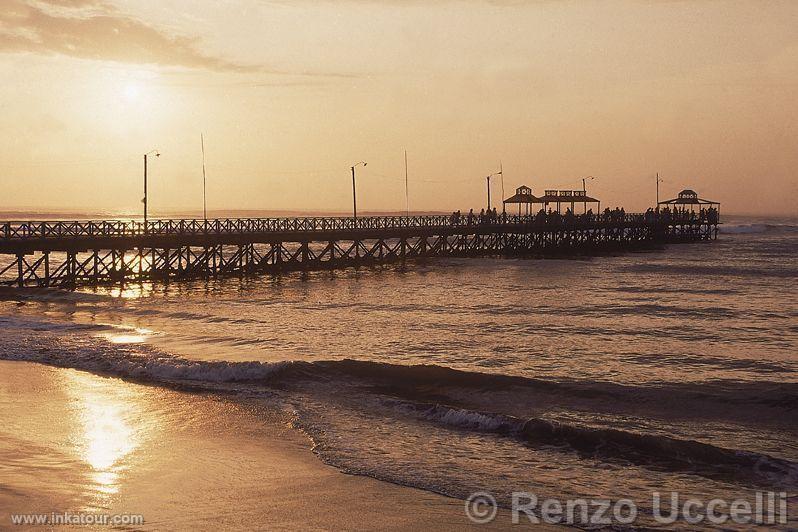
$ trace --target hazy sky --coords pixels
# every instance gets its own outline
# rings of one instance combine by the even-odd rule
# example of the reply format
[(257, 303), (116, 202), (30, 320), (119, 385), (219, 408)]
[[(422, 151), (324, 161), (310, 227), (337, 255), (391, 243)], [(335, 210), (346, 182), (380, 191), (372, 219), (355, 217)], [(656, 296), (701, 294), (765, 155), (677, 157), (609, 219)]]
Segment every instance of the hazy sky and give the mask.
[[(504, 166), (506, 196), (521, 183), (540, 193), (546, 188), (581, 188), (582, 176), (598, 176), (587, 188), (607, 206), (621, 204), (634, 211), (654, 203), (656, 171), (663, 175), (662, 199), (688, 187), (724, 204), (724, 212), (772, 211), (798, 215), (798, 1), (648, 0), (426, 1), (312, 0), (0, 0), (0, 209), (35, 208), (140, 210), (143, 153), (158, 147), (163, 156), (150, 164), (151, 214), (202, 207), (200, 132), (206, 139), (209, 209), (296, 209), (342, 211), (351, 208), (350, 165), (364, 159), (370, 164), (358, 172), (359, 210), (404, 210), (404, 149), (408, 150), (411, 210), (448, 210), (485, 205), (485, 176)], [(501, 196), (500, 181), (495, 179), (494, 198)]]

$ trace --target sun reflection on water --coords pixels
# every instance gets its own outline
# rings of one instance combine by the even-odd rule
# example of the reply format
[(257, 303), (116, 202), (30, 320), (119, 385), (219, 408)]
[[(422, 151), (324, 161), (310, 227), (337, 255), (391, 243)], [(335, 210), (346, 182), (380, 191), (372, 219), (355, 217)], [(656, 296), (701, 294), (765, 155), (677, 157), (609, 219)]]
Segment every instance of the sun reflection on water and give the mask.
[(94, 503), (100, 507), (107, 507), (111, 497), (119, 491), (122, 475), (129, 465), (125, 459), (140, 446), (148, 428), (144, 423), (138, 422), (144, 410), (142, 394), (132, 387), (114, 380), (77, 372), (69, 372), (66, 382), (66, 390), (72, 401), (75, 420), (72, 438), (78, 455), (89, 467), (87, 491), (95, 494)]
[[(145, 283), (127, 284), (110, 288), (109, 293), (112, 297), (116, 297), (124, 299), (136, 299), (150, 295), (153, 291), (153, 284), (149, 282)], [(145, 270), (149, 268), (148, 264), (145, 269)], [(144, 263), (146, 264), (146, 259)]]
[(104, 339), (110, 343), (119, 345), (134, 344), (139, 344), (147, 342), (148, 338), (156, 333), (153, 330), (148, 328), (120, 325), (107, 324), (108, 327), (114, 328), (114, 332), (100, 334), (96, 337)]
[(133, 335), (128, 334), (124, 335), (118, 335), (108, 336), (108, 340), (112, 343), (117, 344), (134, 344), (141, 343), (145, 342), (145, 336), (141, 335)]

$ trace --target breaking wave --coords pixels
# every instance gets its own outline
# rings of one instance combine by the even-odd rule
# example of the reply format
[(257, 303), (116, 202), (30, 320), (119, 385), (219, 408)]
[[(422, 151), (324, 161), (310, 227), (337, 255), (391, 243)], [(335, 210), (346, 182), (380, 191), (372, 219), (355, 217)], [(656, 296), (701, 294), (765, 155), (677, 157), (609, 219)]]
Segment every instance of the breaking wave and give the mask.
[(750, 482), (771, 486), (775, 483), (784, 487), (798, 486), (798, 465), (790, 461), (759, 453), (729, 449), (697, 441), (656, 434), (645, 434), (624, 430), (567, 424), (540, 418), (522, 419), (506, 415), (473, 411), (436, 404), (432, 405), (397, 403), (392, 406), (403, 413), (415, 415), (425, 420), (462, 429), (496, 433), (516, 438), (529, 445), (554, 447), (577, 453), (582, 457), (621, 461), (641, 466), (672, 472), (687, 472), (721, 480), (742, 478)]
[(738, 224), (722, 225), (719, 230), (720, 232), (730, 234), (756, 234), (772, 232), (793, 232), (798, 230), (798, 226), (789, 224), (755, 223), (750, 224)]
[(216, 383), (231, 382), (263, 381), (290, 366), (292, 362), (259, 362), (195, 361), (165, 353), (155, 352), (142, 348), (135, 350), (131, 347), (121, 346), (105, 349), (89, 349), (85, 345), (73, 346), (58, 344), (54, 345), (24, 346), (0, 354), (0, 359), (15, 361), (27, 361), (125, 378), (159, 382), (184, 381)]
[[(322, 361), (280, 361), (274, 362), (207, 360), (191, 360), (162, 351), (148, 344), (115, 344), (97, 337), (77, 341), (70, 335), (62, 335), (64, 330), (102, 336), (109, 331), (118, 331), (119, 327), (108, 325), (63, 323), (8, 316), (0, 318), (0, 326), (7, 332), (23, 330), (25, 334), (7, 334), (0, 350), (0, 359), (27, 361), (127, 378), (157, 381), (186, 381), (215, 383), (230, 382), (287, 383), (303, 380), (352, 382), (357, 381), (411, 400), (426, 400), (431, 390), (463, 392), (474, 390), (485, 392), (511, 392), (528, 400), (546, 403), (566, 400), (586, 404), (596, 401), (612, 400), (664, 411), (678, 406), (680, 400), (711, 407), (734, 405), (798, 410), (798, 382), (734, 382), (733, 386), (723, 381), (700, 383), (667, 383), (643, 386), (591, 380), (545, 379), (495, 373), (468, 371), (432, 364), (409, 365), (349, 359)], [(730, 359), (724, 362), (729, 367), (749, 368), (753, 361)], [(770, 370), (784, 373), (795, 370), (783, 364)], [(691, 362), (721, 364), (719, 360)], [(679, 409), (673, 415), (692, 415)]]

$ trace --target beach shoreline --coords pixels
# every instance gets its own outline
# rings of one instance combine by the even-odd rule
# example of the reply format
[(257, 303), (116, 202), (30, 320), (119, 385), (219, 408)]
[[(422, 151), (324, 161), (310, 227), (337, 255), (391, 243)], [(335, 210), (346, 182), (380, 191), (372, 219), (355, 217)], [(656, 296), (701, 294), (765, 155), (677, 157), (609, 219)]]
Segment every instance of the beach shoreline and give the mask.
[[(3, 430), (0, 446), (5, 482), (0, 494), (0, 524), (9, 525), (12, 514), (69, 513), (77, 512), (143, 515), (144, 529), (204, 527), (264, 529), (404, 529), (422, 526), (442, 530), (459, 530), (473, 525), (465, 515), (463, 501), (362, 476), (349, 475), (321, 462), (311, 451), (309, 439), (287, 425), (285, 418), (251, 403), (245, 406), (208, 394), (179, 391), (28, 362), (0, 361), (0, 417), (11, 421)], [(501, 509), (493, 526), (509, 525), (510, 513)], [(231, 499), (226, 511), (220, 512), (219, 498)], [(36, 461), (42, 450), (49, 455), (48, 461)], [(122, 399), (128, 404), (117, 411)], [(142, 407), (129, 409), (131, 402)]]

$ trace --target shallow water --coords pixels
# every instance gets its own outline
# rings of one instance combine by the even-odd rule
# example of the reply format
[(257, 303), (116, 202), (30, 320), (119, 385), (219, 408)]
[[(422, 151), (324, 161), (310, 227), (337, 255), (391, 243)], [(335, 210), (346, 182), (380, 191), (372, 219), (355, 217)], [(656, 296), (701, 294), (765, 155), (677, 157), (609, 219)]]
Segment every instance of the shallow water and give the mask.
[[(756, 491), (798, 491), (798, 335), (798, 220), (727, 219), (718, 242), (670, 246), (666, 250), (581, 260), (435, 259), (402, 267), (96, 289), (77, 293), (48, 292), (0, 303), (0, 358), (31, 361), (174, 386), (190, 385), (229, 397), (258, 398), (294, 416), (296, 426), (311, 436), (321, 459), (343, 470), (463, 498), (477, 489), (491, 491), (506, 505), (511, 491), (529, 491), (543, 498), (607, 497), (639, 500), (644, 515), (651, 491), (675, 491), (703, 499), (749, 497)], [(0, 430), (13, 437), (14, 427)]]

